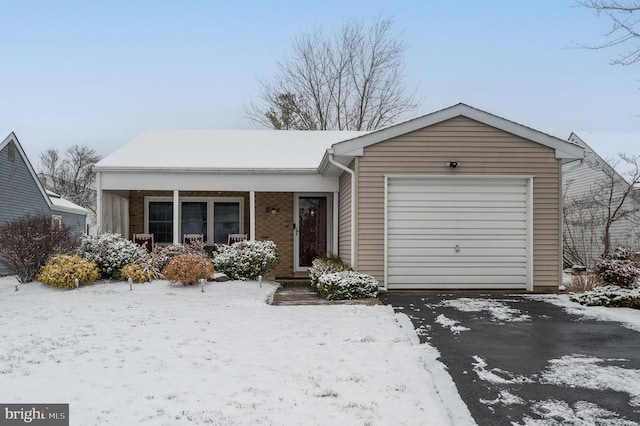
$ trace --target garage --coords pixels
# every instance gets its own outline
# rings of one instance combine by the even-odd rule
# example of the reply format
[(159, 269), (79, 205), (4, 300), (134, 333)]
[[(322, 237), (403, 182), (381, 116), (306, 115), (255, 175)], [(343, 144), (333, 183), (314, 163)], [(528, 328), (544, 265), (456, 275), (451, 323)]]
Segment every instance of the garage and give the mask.
[(425, 176), (385, 176), (385, 280), (388, 289), (532, 289), (532, 176)]

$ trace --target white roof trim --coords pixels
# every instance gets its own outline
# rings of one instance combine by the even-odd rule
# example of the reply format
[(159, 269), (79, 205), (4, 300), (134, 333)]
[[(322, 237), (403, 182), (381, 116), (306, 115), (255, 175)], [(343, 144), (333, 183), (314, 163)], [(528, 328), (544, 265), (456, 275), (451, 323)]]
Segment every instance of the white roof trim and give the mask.
[(45, 189), (42, 185), (26, 154), (20, 144), (17, 137), (13, 131), (4, 140), (0, 145), (0, 152), (12, 141), (16, 147), (18, 152), (26, 165), (28, 170), (42, 195), (51, 210), (54, 207)]
[(346, 141), (336, 143), (332, 147), (336, 156), (356, 156), (358, 151), (366, 147), (407, 133), (445, 121), (459, 116), (463, 116), (554, 149), (558, 159), (581, 159), (584, 155), (582, 148), (572, 143), (549, 135), (506, 119), (469, 106), (460, 102), (459, 104), (413, 119), (375, 131), (371, 133)]

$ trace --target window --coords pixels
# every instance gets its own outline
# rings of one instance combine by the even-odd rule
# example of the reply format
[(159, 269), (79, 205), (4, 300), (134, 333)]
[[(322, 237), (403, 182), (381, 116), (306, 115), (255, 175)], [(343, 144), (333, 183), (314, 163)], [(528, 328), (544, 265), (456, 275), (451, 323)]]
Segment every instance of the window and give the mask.
[[(229, 233), (243, 233), (243, 198), (239, 197), (180, 197), (180, 208), (178, 220), (180, 225), (178, 233), (178, 241), (182, 241), (185, 234), (202, 234), (206, 244), (221, 243), (227, 244)], [(145, 197), (145, 228), (144, 232), (153, 234), (155, 242), (161, 244), (171, 244), (174, 240), (173, 232), (174, 218), (172, 197), (160, 196)]]
[(153, 201), (148, 203), (148, 233), (154, 234), (154, 239), (156, 243), (173, 243), (173, 202), (163, 202)]
[(16, 148), (13, 142), (9, 142), (8, 147), (8, 159), (9, 161), (14, 162), (15, 160), (15, 154)]
[(214, 202), (214, 243), (228, 243), (228, 234), (235, 233), (240, 233), (240, 202)]
[(180, 240), (182, 241), (184, 234), (203, 234), (203, 241), (207, 241), (207, 201), (203, 202), (181, 202), (181, 236)]

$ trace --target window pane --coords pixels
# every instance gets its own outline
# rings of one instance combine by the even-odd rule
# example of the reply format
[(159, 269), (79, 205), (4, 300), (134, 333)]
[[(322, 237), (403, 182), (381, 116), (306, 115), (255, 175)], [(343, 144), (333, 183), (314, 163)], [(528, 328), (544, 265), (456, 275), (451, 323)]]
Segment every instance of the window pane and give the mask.
[(216, 243), (228, 243), (228, 234), (233, 233), (240, 233), (240, 203), (236, 202), (216, 202), (214, 205), (214, 238)]
[(207, 239), (207, 202), (182, 202), (182, 237), (186, 234), (202, 234), (205, 242)]
[(157, 243), (173, 243), (173, 202), (149, 202), (149, 233), (154, 234), (154, 241)]

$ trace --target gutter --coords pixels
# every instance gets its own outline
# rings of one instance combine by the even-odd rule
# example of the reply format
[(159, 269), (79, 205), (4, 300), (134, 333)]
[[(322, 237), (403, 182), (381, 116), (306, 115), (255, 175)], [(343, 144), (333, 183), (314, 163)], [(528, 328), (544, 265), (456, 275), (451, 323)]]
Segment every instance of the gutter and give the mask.
[(356, 172), (334, 160), (334, 150), (331, 148), (327, 150), (329, 162), (333, 165), (346, 172), (350, 174), (351, 178), (351, 234), (350, 239), (351, 261), (351, 266), (356, 270), (356, 262), (355, 235), (356, 227), (355, 221), (356, 199), (355, 195), (356, 195), (355, 187), (356, 183), (355, 173)]

